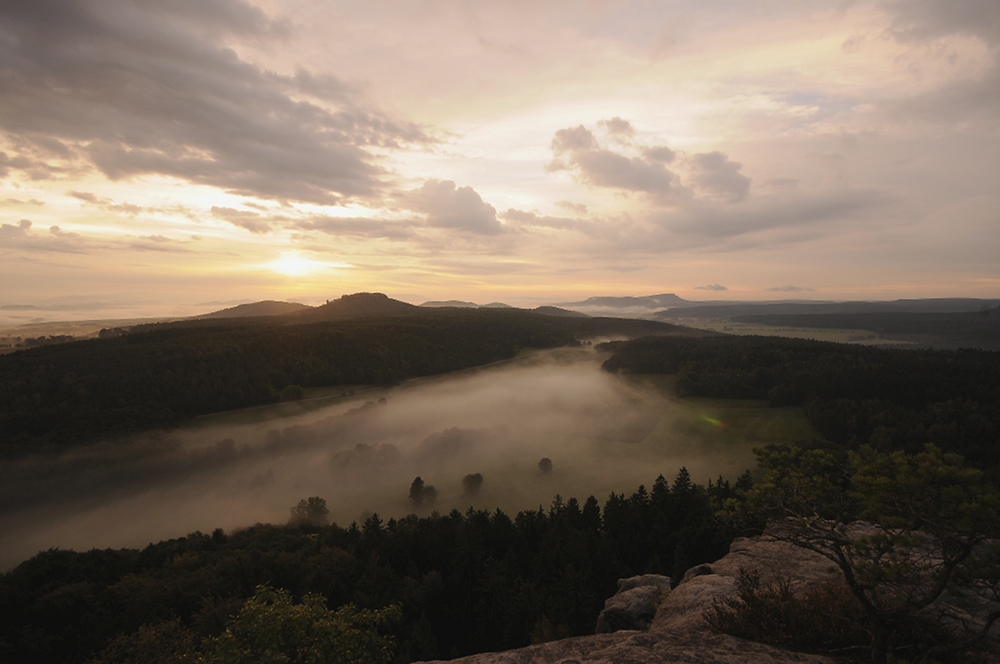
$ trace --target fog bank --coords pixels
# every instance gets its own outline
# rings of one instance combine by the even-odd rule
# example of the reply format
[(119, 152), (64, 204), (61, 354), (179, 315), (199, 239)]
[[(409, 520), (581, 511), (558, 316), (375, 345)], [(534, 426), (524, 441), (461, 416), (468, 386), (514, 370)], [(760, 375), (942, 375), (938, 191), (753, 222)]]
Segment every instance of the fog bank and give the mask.
[[(173, 431), (148, 433), (125, 443), (104, 444), (78, 449), (57, 458), (32, 458), (0, 465), (0, 568), (6, 569), (46, 548), (142, 547), (149, 542), (217, 528), (229, 530), (260, 522), (285, 523), (299, 499), (316, 495), (326, 499), (332, 521), (344, 526), (377, 513), (383, 518), (469, 508), (503, 509), (509, 513), (550, 504), (554, 496), (605, 499), (610, 492), (633, 492), (641, 483), (648, 487), (659, 473), (670, 479), (685, 465), (698, 483), (722, 475), (732, 478), (754, 464), (746, 437), (721, 435), (712, 423), (702, 425), (688, 403), (675, 401), (661, 379), (610, 375), (599, 370), (604, 355), (585, 348), (540, 353), (489, 367), (361, 393), (294, 416), (258, 421), (268, 410), (231, 414), (202, 420)], [(408, 500), (409, 486), (417, 476), (437, 489), (436, 502), (417, 507)], [(462, 478), (478, 472), (484, 477), (480, 488), (469, 493)], [(543, 456), (552, 460), (551, 473), (538, 468)]]

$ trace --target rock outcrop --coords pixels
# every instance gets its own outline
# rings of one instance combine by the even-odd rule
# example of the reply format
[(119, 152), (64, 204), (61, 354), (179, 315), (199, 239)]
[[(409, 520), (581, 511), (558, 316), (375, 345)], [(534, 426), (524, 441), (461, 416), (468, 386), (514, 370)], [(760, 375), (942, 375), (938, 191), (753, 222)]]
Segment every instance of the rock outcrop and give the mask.
[[(729, 554), (718, 561), (689, 569), (679, 586), (663, 596), (664, 579), (669, 589), (669, 578), (650, 575), (620, 580), (618, 593), (607, 601), (602, 617), (607, 624), (618, 619), (619, 606), (635, 605), (634, 615), (642, 616), (642, 597), (655, 595), (661, 600), (647, 631), (626, 629), (561, 640), (503, 652), (479, 654), (449, 661), (453, 664), (651, 664), (677, 663), (696, 664), (743, 664), (796, 662), (814, 664), (837, 664), (832, 658), (795, 652), (712, 632), (703, 615), (714, 603), (735, 594), (735, 584), (740, 568), (756, 569), (763, 581), (787, 579), (794, 588), (838, 578), (840, 573), (829, 560), (817, 554), (786, 543), (762, 538), (738, 538), (731, 544)], [(959, 623), (974, 626), (981, 623), (983, 608), (945, 597), (937, 609), (947, 608)], [(984, 645), (984, 661), (1000, 661), (1000, 636), (995, 634)], [(641, 620), (630, 624), (641, 626)]]
[[(785, 575), (795, 584), (819, 582), (837, 573), (825, 558), (784, 543), (742, 538), (734, 541), (727, 556), (709, 565), (692, 568), (678, 587), (663, 596), (647, 631), (628, 629), (560, 640), (509, 651), (474, 655), (449, 661), (453, 664), (651, 664), (677, 663), (698, 664), (739, 664), (795, 662), (813, 664), (836, 664), (832, 658), (794, 652), (712, 632), (702, 615), (716, 601), (735, 593), (735, 580), (740, 566), (757, 568), (764, 579)], [(636, 591), (661, 596), (664, 576), (649, 575), (620, 580), (618, 593), (609, 600), (602, 615), (617, 605), (615, 598), (630, 597)]]
[(600, 634), (609, 633), (625, 630), (647, 630), (663, 597), (670, 591), (671, 579), (666, 576), (649, 574), (619, 580), (616, 594), (606, 600), (604, 608), (598, 617), (595, 633)]

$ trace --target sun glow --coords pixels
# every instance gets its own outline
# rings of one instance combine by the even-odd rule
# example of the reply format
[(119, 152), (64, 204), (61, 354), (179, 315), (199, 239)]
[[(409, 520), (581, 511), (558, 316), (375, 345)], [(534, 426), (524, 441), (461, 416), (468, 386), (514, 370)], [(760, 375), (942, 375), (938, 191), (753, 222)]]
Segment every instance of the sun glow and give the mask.
[(293, 252), (285, 253), (279, 258), (265, 264), (264, 267), (272, 271), (292, 277), (306, 276), (333, 269), (349, 267), (349, 265), (344, 263), (323, 262), (311, 260)]

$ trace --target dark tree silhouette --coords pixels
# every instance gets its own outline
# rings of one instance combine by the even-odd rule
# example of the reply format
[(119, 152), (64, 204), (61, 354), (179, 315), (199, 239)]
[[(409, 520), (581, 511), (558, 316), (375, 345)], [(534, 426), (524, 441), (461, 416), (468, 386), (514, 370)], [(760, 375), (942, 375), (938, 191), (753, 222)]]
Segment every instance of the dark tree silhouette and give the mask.
[(425, 484), (421, 477), (417, 476), (411, 485), (409, 493), (409, 497), (412, 503), (417, 507), (423, 506), (425, 503), (430, 504), (436, 500), (437, 496), (437, 491), (434, 486)]
[(290, 525), (296, 525), (325, 526), (328, 524), (328, 518), (329, 512), (324, 499), (316, 496), (300, 500), (298, 504), (291, 509), (291, 514)]
[(476, 473), (474, 474), (467, 474), (463, 479), (463, 486), (464, 492), (468, 495), (474, 494), (479, 491), (483, 483), (483, 477), (481, 473)]

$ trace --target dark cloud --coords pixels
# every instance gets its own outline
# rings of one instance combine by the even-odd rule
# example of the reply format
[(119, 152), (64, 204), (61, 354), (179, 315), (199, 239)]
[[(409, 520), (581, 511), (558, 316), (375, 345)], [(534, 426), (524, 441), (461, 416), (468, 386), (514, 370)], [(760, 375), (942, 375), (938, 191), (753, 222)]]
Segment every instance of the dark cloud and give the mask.
[(37, 177), (50, 177), (56, 161), (16, 165), (16, 158), (44, 153), (93, 165), (113, 180), (151, 173), (171, 176), (249, 196), (328, 203), (351, 197), (373, 196), (379, 191), (382, 171), (366, 148), (429, 140), (416, 125), (397, 123), (360, 103), (351, 87), (334, 78), (300, 71), (291, 76), (270, 72), (245, 61), (224, 45), (229, 38), (273, 39), (287, 33), (287, 25), (275, 21), (242, 0), (135, 3), (124, 0), (8, 0), (0, 5), (0, 81), (5, 100), (0, 106), (0, 132), (23, 143), (18, 155), (0, 159), (0, 170), (33, 167)]
[(627, 157), (599, 146), (593, 134), (582, 125), (577, 127), (558, 130), (550, 144), (555, 158), (546, 168), (550, 171), (568, 170), (583, 183), (592, 186), (647, 193), (656, 196), (663, 196), (669, 191), (675, 176), (658, 161), (634, 157)]
[(446, 228), (454, 228), (480, 234), (497, 234), (503, 232), (503, 225), (498, 221), (495, 208), (482, 200), (481, 196), (470, 187), (457, 187), (455, 182), (448, 180), (436, 180), (432, 179), (425, 182), (420, 189), (410, 191), (401, 196), (401, 203), (408, 208), (426, 215), (427, 221), (430, 226)]
[(725, 286), (718, 283), (714, 284), (699, 286), (694, 287), (699, 290), (718, 291), (725, 291), (729, 289)]
[(704, 190), (708, 191), (712, 195), (731, 202), (737, 202), (745, 199), (749, 191), (751, 180), (739, 172), (742, 166), (740, 163), (732, 161), (723, 153), (715, 151), (713, 152), (696, 154), (689, 158), (689, 162), (692, 167), (692, 180)]

